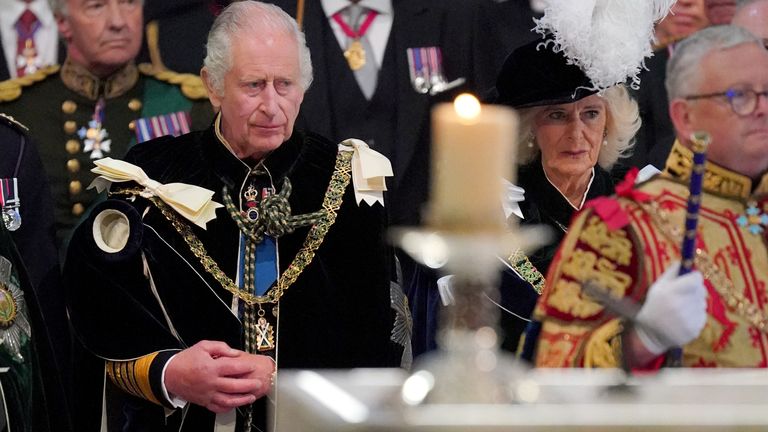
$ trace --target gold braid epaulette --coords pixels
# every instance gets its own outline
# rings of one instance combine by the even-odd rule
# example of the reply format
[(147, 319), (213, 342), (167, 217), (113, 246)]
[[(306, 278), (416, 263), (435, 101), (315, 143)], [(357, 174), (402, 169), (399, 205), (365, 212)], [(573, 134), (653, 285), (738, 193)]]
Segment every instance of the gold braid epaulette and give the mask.
[[(221, 270), (218, 265), (207, 253), (202, 243), (177, 213), (156, 196), (148, 198), (171, 223), (176, 230), (183, 238), (208, 273), (212, 275), (221, 285), (225, 289), (249, 305), (258, 304), (277, 303), (284, 293), (298, 278), (303, 271), (313, 260), (315, 253), (322, 243), (331, 226), (335, 223), (337, 212), (342, 203), (344, 194), (351, 178), (351, 162), (353, 151), (339, 151), (337, 155), (333, 174), (331, 178), (322, 203), (322, 208), (326, 212), (321, 221), (311, 227), (302, 247), (288, 267), (279, 277), (274, 288), (270, 290), (263, 296), (257, 296), (249, 292), (241, 290), (234, 281)], [(115, 191), (110, 193), (116, 195), (141, 196), (143, 189), (134, 188)]]
[(161, 70), (148, 63), (142, 63), (137, 66), (142, 74), (153, 77), (157, 80), (180, 86), (182, 94), (188, 98), (194, 100), (201, 100), (208, 99), (207, 91), (202, 80), (198, 75), (187, 73), (180, 73), (165, 69)]
[(31, 74), (25, 75), (21, 77), (10, 79), (0, 82), (0, 102), (9, 102), (18, 99), (22, 93), (22, 88), (44, 80), (49, 76), (57, 73), (60, 69), (60, 65), (53, 65), (44, 67)]
[(517, 248), (508, 258), (508, 262), (520, 276), (530, 284), (539, 295), (542, 293), (546, 279), (530, 261), (524, 252)]

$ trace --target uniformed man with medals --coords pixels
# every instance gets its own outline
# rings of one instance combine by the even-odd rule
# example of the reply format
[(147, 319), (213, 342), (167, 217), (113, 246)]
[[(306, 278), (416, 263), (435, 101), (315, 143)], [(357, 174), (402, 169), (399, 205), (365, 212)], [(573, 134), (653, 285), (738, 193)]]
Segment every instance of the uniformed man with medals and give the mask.
[(213, 117), (202, 82), (194, 75), (177, 73), (133, 62), (141, 46), (143, 23), (141, 1), (108, 1), (109, 6), (88, 9), (83, 2), (68, 0), (54, 0), (51, 4), (59, 26), (59, 33), (67, 43), (67, 56), (62, 65), (46, 66), (22, 77), (0, 82), (0, 110), (31, 126), (31, 134), (40, 145), (40, 152), (50, 183), (53, 197), (58, 245), (62, 247), (77, 222), (98, 196), (95, 192), (86, 188), (94, 178), (90, 171), (92, 160), (108, 156), (122, 157), (134, 143), (169, 134), (177, 135), (208, 126)]
[(50, 195), (35, 144), (29, 137), (26, 127), (5, 114), (0, 114), (0, 209), (2, 216), (0, 227), (0, 390), (0, 430), (38, 432), (71, 430), (65, 386), (69, 381), (69, 335), (54, 238)]

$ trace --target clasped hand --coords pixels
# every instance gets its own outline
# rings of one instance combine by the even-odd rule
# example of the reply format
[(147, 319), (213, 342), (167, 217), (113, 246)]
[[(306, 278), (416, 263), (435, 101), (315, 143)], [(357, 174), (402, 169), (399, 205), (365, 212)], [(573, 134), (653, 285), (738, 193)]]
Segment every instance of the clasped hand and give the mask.
[(167, 366), (165, 376), (165, 383), (168, 393), (192, 403), (203, 406), (215, 413), (224, 413), (240, 406), (249, 404), (268, 393), (275, 368), (273, 360), (268, 356), (252, 354), (229, 347), (226, 343), (214, 341), (201, 341), (191, 347), (179, 352)]

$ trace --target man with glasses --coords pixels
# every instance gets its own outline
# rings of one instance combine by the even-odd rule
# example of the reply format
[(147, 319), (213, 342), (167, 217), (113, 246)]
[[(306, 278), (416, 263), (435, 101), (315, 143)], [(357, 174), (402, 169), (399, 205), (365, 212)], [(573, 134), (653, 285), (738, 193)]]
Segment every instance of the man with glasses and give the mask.
[[(545, 290), (534, 314), (543, 322), (536, 353), (537, 366), (577, 367), (616, 367), (623, 357), (629, 367), (660, 368), (672, 347), (682, 347), (682, 365), (693, 367), (768, 367), (768, 250), (765, 243), (768, 230), (768, 54), (761, 40), (737, 26), (715, 26), (700, 31), (680, 43), (668, 66), (666, 85), (670, 98), (669, 111), (677, 136), (662, 173), (633, 188), (631, 180), (618, 187), (616, 198), (585, 205), (589, 208), (575, 218), (550, 270)], [(711, 139), (704, 170), (693, 273), (678, 276), (692, 163), (692, 134), (705, 131)], [(584, 282), (595, 279), (602, 288), (637, 305), (627, 317), (620, 317), (581, 291)]]

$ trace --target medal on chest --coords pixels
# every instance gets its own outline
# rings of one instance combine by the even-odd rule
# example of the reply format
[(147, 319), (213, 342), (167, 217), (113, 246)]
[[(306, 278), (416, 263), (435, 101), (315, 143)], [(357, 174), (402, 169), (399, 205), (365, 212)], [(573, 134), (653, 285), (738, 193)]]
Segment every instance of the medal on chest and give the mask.
[(249, 186), (244, 193), (244, 196), (246, 200), (244, 213), (248, 220), (254, 221), (258, 220), (259, 216), (258, 204), (257, 200), (258, 196), (258, 192), (254, 185), (249, 185)]
[(377, 15), (375, 10), (368, 11), (359, 27), (353, 23), (347, 23), (342, 16), (342, 12), (338, 12), (332, 16), (334, 20), (339, 26), (343, 32), (351, 41), (344, 52), (344, 56), (351, 70), (356, 71), (364, 67), (367, 61), (367, 57), (365, 49), (361, 39), (366, 33)]
[(107, 131), (103, 126), (105, 105), (105, 98), (100, 98), (96, 104), (92, 118), (89, 122), (87, 127), (81, 127), (78, 131), (78, 135), (83, 143), (83, 152), (86, 153), (90, 152), (90, 159), (99, 159), (104, 157), (104, 153), (110, 153), (111, 139), (108, 139), (109, 135)]
[(18, 185), (17, 178), (7, 178), (5, 179), (0, 179), (0, 207), (2, 211), (2, 220), (5, 226), (8, 231), (14, 231), (20, 228), (21, 224), (20, 205), (20, 200), (18, 194)]
[(359, 70), (365, 65), (366, 61), (366, 53), (364, 48), (362, 44), (359, 40), (354, 40), (348, 47), (344, 52), (344, 56), (348, 62), (349, 66), (352, 70)]
[(18, 70), (23, 70), (24, 75), (32, 74), (38, 70), (42, 66), (39, 58), (37, 49), (35, 47), (32, 39), (27, 39), (24, 43), (24, 47), (18, 55), (16, 60), (16, 66)]
[(763, 205), (758, 206), (758, 202), (751, 200), (747, 203), (747, 207), (744, 214), (740, 215), (736, 218), (736, 222), (740, 227), (745, 228), (753, 235), (758, 235), (764, 232), (767, 225), (768, 227), (768, 215), (763, 210)]
[(26, 309), (22, 292), (18, 285), (18, 280), (14, 277), (12, 263), (4, 257), (0, 255), (0, 347), (11, 355), (14, 360), (18, 362), (24, 361), (21, 351), (23, 345), (31, 338), (31, 328), (26, 316)]

